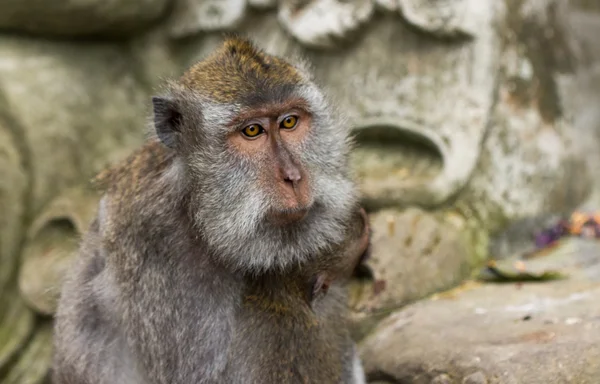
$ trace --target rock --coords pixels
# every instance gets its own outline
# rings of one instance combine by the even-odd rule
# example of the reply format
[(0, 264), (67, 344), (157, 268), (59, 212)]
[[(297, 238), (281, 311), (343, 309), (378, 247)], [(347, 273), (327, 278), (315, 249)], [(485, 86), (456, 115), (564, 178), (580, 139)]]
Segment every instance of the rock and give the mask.
[(52, 334), (53, 330), (51, 321), (45, 321), (41, 326), (37, 327), (35, 333), (21, 354), (17, 362), (12, 369), (2, 381), (2, 384), (41, 384), (48, 383), (48, 374), (52, 360)]
[(0, 293), (4, 290), (11, 281), (17, 266), (18, 256), (18, 249), (23, 238), (29, 182), (27, 164), (27, 156), (23, 151), (23, 139), (22, 134), (14, 125), (6, 105), (3, 101), (4, 97), (0, 89), (0, 216)]
[[(591, 241), (575, 237), (561, 240), (553, 247), (539, 250), (530, 254), (516, 254), (501, 260), (492, 260), (493, 268), (486, 268), (478, 275), (479, 279), (489, 281), (503, 281), (544, 280), (559, 279), (568, 277), (587, 279), (591, 277), (600, 280), (600, 261), (598, 257), (598, 246)], [(489, 269), (493, 269), (494, 273), (490, 273)], [(583, 270), (581, 266), (587, 266)]]
[(449, 375), (445, 374), (441, 374), (437, 376), (431, 381), (431, 384), (451, 384), (452, 382), (452, 381)]
[[(576, 134), (575, 142), (580, 153), (584, 153), (588, 162), (588, 168), (593, 171), (600, 162), (600, 153), (597, 149), (600, 142), (600, 111), (597, 107), (600, 102), (600, 46), (600, 40), (596, 37), (600, 36), (600, 3), (594, 1), (580, 0), (569, 2), (570, 7), (568, 15), (568, 30), (573, 40), (577, 42), (580, 61), (575, 81), (568, 83), (563, 88), (566, 107), (571, 111), (574, 117), (574, 130)], [(597, 209), (600, 205), (600, 178), (593, 176), (594, 191), (582, 208), (589, 209)]]
[(78, 248), (80, 238), (84, 235), (96, 212), (99, 198), (99, 194), (82, 188), (71, 188), (63, 192), (58, 198), (51, 202), (30, 227), (26, 244), (21, 256), (22, 260), (19, 276), (19, 286), (21, 295), (33, 309), (42, 314), (51, 315), (55, 312), (65, 274), (70, 267)]
[(472, 22), (477, 20), (478, 12), (487, 6), (485, 3), (477, 0), (445, 0), (441, 1), (423, 0), (398, 0), (399, 8), (400, 12), (407, 22), (419, 29), (438, 37), (447, 38), (473, 37), (477, 32)]
[[(572, 273), (570, 279), (541, 283), (497, 284), (481, 284), (473, 283), (408, 306), (387, 318), (360, 346), (367, 375), (374, 380), (379, 378), (394, 379), (400, 382), (428, 382), (444, 371), (452, 379), (451, 383), (532, 384), (595, 383), (600, 372), (600, 304), (597, 299), (600, 292), (600, 244), (574, 240), (547, 257), (570, 265), (572, 271), (579, 267), (579, 273)], [(573, 255), (581, 259), (568, 262)]]
[(600, 6), (597, 1), (593, 0), (570, 0), (569, 2), (571, 7), (577, 9), (588, 12), (593, 11), (600, 12)]
[(176, 38), (189, 37), (203, 31), (207, 32), (220, 30), (243, 29), (242, 20), (253, 19), (255, 15), (249, 8), (262, 10), (277, 8), (279, 26), (274, 26), (284, 30), (305, 47), (320, 49), (334, 50), (349, 43), (354, 37), (359, 36), (367, 30), (366, 26), (375, 16), (376, 7), (389, 14), (400, 14), (407, 25), (431, 36), (445, 40), (459, 40), (463, 38), (472, 38), (478, 34), (482, 15), (490, 9), (489, 4), (475, 0), (446, 0), (442, 1), (420, 0), (355, 0), (351, 1), (329, 0), (313, 0), (301, 2), (290, 0), (277, 1), (273, 0), (230, 0), (224, 4), (212, 0), (176, 0), (170, 21), (170, 35)]
[(0, 28), (13, 31), (47, 36), (68, 37), (88, 37), (92, 36), (115, 37), (129, 36), (148, 27), (160, 19), (165, 13), (170, 2), (169, 0), (87, 0), (83, 2), (75, 0), (55, 0), (50, 2), (42, 0), (3, 0), (2, 5), (2, 11), (0, 15)]
[[(41, 225), (42, 230), (38, 232), (28, 227), (40, 217), (53, 200), (72, 187), (86, 185), (94, 174), (111, 162), (124, 158), (144, 137), (144, 121), (149, 93), (143, 72), (137, 74), (134, 56), (127, 45), (95, 42), (62, 42), (3, 35), (0, 39), (0, 198), (0, 339), (0, 382), (38, 383), (42, 381), (49, 362), (41, 345), (48, 342), (34, 336), (41, 324), (36, 321), (35, 311), (51, 314), (56, 290), (46, 292), (45, 288), (58, 286), (65, 258), (42, 258), (45, 250), (38, 241), (54, 229), (60, 229), (54, 244), (66, 244), (74, 238), (73, 231), (60, 232), (64, 226)], [(28, 230), (39, 235), (24, 238)], [(58, 224), (70, 221), (60, 219), (49, 222)], [(25, 253), (19, 257), (24, 244)], [(37, 339), (41, 344), (31, 344)], [(19, 281), (21, 290), (16, 286)]]
[(258, 9), (268, 9), (275, 8), (277, 5), (278, 1), (276, 0), (248, 0), (248, 4), (252, 7)]
[(465, 377), (462, 382), (464, 384), (485, 384), (489, 383), (484, 373), (480, 371), (478, 371)]
[(157, 92), (164, 83), (165, 80), (171, 78), (177, 78), (185, 68), (181, 67), (171, 40), (167, 32), (168, 26), (162, 25), (152, 30), (135, 37), (130, 40), (130, 46), (136, 74), (139, 80), (144, 84), (145, 88), (153, 92)]
[(229, 0), (225, 1), (211, 0), (177, 0), (169, 21), (170, 29), (170, 35), (175, 38), (181, 38), (190, 36), (205, 31), (232, 30), (238, 27), (246, 14), (247, 4), (247, 0)]
[(600, 60), (600, 42), (595, 38), (600, 32), (600, 7), (597, 2), (595, 5), (590, 4), (583, 7), (578, 7), (576, 2), (571, 1), (568, 16), (568, 30), (581, 46), (583, 58), (585, 59), (584, 63), (598, 63)]
[(372, 254), (367, 264), (373, 272), (373, 280), (352, 286), (350, 303), (354, 311), (353, 316), (355, 323), (355, 335), (358, 339), (367, 332), (375, 319), (405, 304), (459, 284), (472, 270), (482, 262), (481, 255), (477, 253), (477, 246), (468, 235), (470, 229), (463, 220), (453, 215), (435, 215), (414, 208), (404, 211), (386, 210), (371, 214), (370, 219), (373, 233), (372, 238)]
[(494, 237), (490, 239), (489, 256), (495, 259), (503, 259), (518, 254), (524, 254), (536, 250), (535, 238), (536, 234), (541, 230), (554, 227), (563, 216), (555, 214), (549, 213), (547, 214), (541, 214), (534, 217), (526, 217), (515, 220), (505, 227), (502, 231), (495, 233)]
[(15, 357), (27, 343), (34, 327), (34, 314), (23, 302), (14, 288), (0, 290), (0, 378), (2, 378), (2, 373), (6, 371), (7, 366), (11, 363)]
[[(574, 128), (573, 112), (569, 106), (568, 85), (574, 80), (579, 57), (565, 24), (565, 2), (555, 1), (509, 1), (506, 23), (508, 27), (504, 35), (503, 53), (499, 61), (501, 75), (498, 79), (498, 100), (491, 113), (489, 132), (479, 163), (470, 183), (456, 203), (459, 211), (469, 218), (475, 217), (491, 232), (496, 232), (516, 220), (548, 213), (566, 213), (583, 203), (591, 193), (592, 181), (585, 153), (578, 142), (585, 140), (596, 146), (600, 144), (593, 136), (581, 135), (581, 130)], [(574, 94), (579, 92), (579, 88), (570, 87)]]
[(301, 5), (293, 1), (282, 1), (278, 14), (281, 26), (305, 46), (316, 48), (333, 48), (339, 45), (341, 41), (347, 40), (357, 31), (361, 29), (366, 22), (370, 21), (376, 7), (372, 0), (341, 1), (337, 0), (312, 0)]
[(37, 41), (32, 39), (0, 36), (0, 89), (4, 95), (4, 100), (0, 99), (0, 108), (5, 108), (10, 117), (10, 130), (15, 131), (20, 140), (21, 156), (27, 156), (24, 163), (29, 164), (31, 187), (28, 198), (29, 215), (35, 218), (42, 208), (66, 188), (87, 183), (93, 175), (108, 164), (125, 157), (131, 149), (140, 144), (144, 136), (144, 122), (148, 109), (149, 91), (135, 71), (134, 61), (126, 47), (103, 43), (76, 43)]

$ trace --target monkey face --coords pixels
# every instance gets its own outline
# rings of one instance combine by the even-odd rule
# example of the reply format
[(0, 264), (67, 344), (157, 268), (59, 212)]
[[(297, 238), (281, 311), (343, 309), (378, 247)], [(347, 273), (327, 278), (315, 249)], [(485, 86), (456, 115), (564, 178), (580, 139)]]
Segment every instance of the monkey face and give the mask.
[(203, 238), (219, 257), (226, 260), (230, 265), (248, 270), (265, 270), (301, 262), (344, 240), (345, 225), (356, 203), (355, 185), (349, 176), (348, 159), (349, 145), (348, 130), (337, 116), (309, 75), (297, 67), (258, 50), (244, 42), (235, 41), (228, 43), (213, 56), (189, 70), (178, 83), (172, 84), (168, 97), (154, 97), (155, 123), (157, 133), (162, 142), (180, 155), (185, 181), (188, 185), (194, 220)]
[(293, 100), (287, 103), (276, 105), (263, 106), (257, 109), (248, 109), (237, 117), (240, 123), (236, 124), (236, 128), (228, 137), (228, 144), (232, 150), (237, 152), (240, 157), (247, 159), (247, 163), (255, 167), (258, 177), (256, 181), (257, 187), (271, 197), (265, 216), (268, 221), (275, 225), (285, 226), (303, 220), (312, 208), (314, 202), (310, 176), (299, 155), (303, 144), (310, 133), (312, 120), (311, 115), (304, 107), (303, 102)]

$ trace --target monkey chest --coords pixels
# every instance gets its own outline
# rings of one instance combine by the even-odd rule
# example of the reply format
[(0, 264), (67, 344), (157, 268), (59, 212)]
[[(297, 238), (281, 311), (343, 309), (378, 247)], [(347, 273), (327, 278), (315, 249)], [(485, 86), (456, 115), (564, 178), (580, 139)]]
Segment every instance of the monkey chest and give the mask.
[(347, 330), (339, 313), (303, 307), (295, 308), (288, 306), (289, 303), (275, 301), (268, 303), (254, 303), (254, 305), (246, 305), (240, 313), (231, 348), (232, 359), (240, 369), (239, 377), (231, 381), (242, 383), (278, 383), (282, 384), (303, 383), (341, 384), (347, 358), (350, 348)]

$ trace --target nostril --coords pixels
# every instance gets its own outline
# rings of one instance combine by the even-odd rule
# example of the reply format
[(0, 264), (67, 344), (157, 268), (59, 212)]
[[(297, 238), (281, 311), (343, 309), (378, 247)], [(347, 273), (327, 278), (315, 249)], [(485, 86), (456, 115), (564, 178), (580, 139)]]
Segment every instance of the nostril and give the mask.
[(284, 173), (284, 181), (294, 184), (299, 181), (301, 180), (301, 176), (299, 170), (295, 168), (289, 168), (291, 169), (286, 169)]

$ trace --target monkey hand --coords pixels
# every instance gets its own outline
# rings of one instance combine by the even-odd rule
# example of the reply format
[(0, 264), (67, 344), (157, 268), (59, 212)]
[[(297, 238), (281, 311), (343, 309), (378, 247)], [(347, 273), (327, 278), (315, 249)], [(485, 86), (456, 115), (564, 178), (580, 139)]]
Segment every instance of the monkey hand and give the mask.
[(350, 239), (346, 242), (345, 247), (340, 253), (335, 266), (331, 269), (323, 270), (314, 275), (309, 284), (309, 301), (311, 302), (318, 297), (324, 295), (334, 280), (346, 280), (353, 276), (359, 276), (363, 274), (361, 270), (362, 265), (370, 255), (370, 242), (371, 234), (368, 216), (364, 209), (360, 207), (355, 215), (351, 224)]

